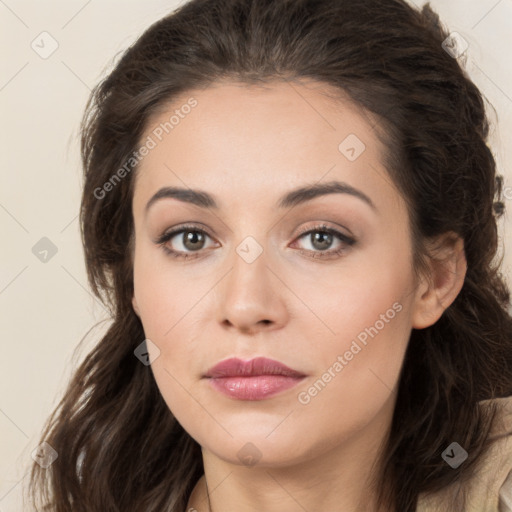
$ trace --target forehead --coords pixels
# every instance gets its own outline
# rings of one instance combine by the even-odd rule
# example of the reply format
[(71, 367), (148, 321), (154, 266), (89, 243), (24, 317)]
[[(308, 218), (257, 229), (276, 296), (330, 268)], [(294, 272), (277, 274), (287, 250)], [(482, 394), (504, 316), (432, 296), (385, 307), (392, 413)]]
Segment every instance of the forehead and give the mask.
[(220, 81), (204, 89), (190, 90), (164, 105), (148, 121), (142, 140), (153, 140), (152, 148), (139, 164), (134, 197), (134, 206), (145, 201), (161, 187), (170, 185), (206, 190), (222, 200), (229, 194), (230, 206), (235, 202), (246, 203), (248, 197), (255, 201), (264, 198), (281, 196), (284, 191), (305, 183), (311, 184), (321, 181), (341, 180), (361, 189), (382, 193), (382, 187), (389, 187), (389, 194), (397, 194), (382, 162), (386, 150), (373, 127), (376, 122), (340, 92), (317, 82), (272, 82), (262, 86)]

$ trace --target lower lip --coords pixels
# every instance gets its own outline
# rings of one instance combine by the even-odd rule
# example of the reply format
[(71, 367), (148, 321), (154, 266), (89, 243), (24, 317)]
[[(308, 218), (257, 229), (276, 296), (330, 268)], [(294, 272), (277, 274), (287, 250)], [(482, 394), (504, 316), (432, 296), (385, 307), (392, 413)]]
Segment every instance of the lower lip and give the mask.
[(295, 378), (280, 375), (261, 375), (245, 377), (241, 376), (227, 377), (208, 378), (210, 384), (213, 388), (230, 397), (241, 400), (262, 400), (275, 395), (297, 385), (305, 377)]

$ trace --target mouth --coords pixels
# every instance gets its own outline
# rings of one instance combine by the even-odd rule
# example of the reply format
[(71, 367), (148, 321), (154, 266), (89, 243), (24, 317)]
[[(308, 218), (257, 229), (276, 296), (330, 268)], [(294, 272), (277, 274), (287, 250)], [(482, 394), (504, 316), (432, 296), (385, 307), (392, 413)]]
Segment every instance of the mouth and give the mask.
[(263, 400), (293, 387), (307, 376), (291, 368), (278, 361), (262, 357), (258, 357), (248, 361), (244, 361), (237, 358), (232, 358), (222, 361), (213, 367), (203, 376), (214, 389), (232, 398), (239, 400)]

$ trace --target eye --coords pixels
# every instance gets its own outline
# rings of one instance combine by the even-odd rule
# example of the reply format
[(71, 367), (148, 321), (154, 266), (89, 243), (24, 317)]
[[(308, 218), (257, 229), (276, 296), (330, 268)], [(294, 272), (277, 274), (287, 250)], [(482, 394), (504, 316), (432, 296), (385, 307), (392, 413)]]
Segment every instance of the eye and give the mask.
[(210, 237), (206, 231), (193, 225), (181, 226), (170, 231), (163, 233), (156, 241), (157, 244), (161, 245), (165, 252), (174, 257), (181, 257), (187, 259), (199, 256), (201, 254), (195, 254), (205, 248), (206, 239)]
[[(303, 239), (308, 242), (311, 248), (299, 248), (299, 252), (303, 253), (314, 258), (322, 258), (335, 257), (346, 253), (356, 242), (356, 240), (331, 227), (322, 224), (311, 228), (302, 229), (300, 236), (294, 241), (294, 244)], [(201, 256), (203, 250), (209, 247), (206, 244), (207, 239), (211, 239), (210, 235), (203, 229), (193, 225), (184, 225), (163, 233), (155, 242), (162, 247), (167, 254), (175, 258), (191, 259)], [(212, 243), (209, 248), (218, 246), (218, 244)], [(334, 245), (335, 249), (329, 249)]]
[[(301, 249), (301, 252), (308, 253), (315, 258), (321, 258), (335, 256), (343, 254), (352, 246), (356, 243), (356, 240), (346, 235), (335, 229), (323, 224), (312, 228), (302, 230), (302, 234), (296, 239), (299, 240), (305, 239), (311, 248)], [(334, 243), (335, 248), (331, 249)]]

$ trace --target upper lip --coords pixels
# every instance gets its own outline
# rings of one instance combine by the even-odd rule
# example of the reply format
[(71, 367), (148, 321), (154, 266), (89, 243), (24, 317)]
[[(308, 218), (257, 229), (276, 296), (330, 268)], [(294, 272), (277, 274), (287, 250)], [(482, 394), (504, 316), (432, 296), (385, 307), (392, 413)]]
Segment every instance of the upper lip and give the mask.
[(257, 357), (247, 361), (236, 358), (231, 358), (223, 360), (208, 370), (204, 377), (212, 378), (221, 377), (246, 376), (271, 375), (280, 375), (297, 378), (306, 376), (303, 374), (290, 368), (281, 362), (263, 357)]

